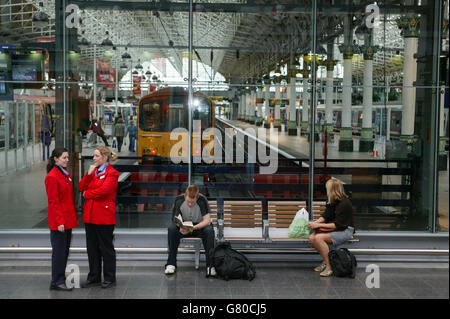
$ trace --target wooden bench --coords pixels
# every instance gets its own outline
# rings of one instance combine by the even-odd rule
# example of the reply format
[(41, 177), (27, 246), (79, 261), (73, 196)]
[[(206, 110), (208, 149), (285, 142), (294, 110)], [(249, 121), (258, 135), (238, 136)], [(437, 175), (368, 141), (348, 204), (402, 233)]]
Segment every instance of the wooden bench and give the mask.
[[(217, 241), (241, 241), (264, 242), (286, 241), (287, 242), (295, 241), (308, 244), (309, 238), (288, 238), (288, 229), (298, 210), (306, 207), (306, 201), (268, 201), (268, 219), (263, 219), (262, 201), (258, 200), (249, 200), (247, 201), (223, 201), (223, 213), (217, 201), (209, 201), (211, 213), (211, 219), (215, 232)], [(195, 248), (195, 268), (199, 269), (200, 255), (202, 244), (201, 238), (197, 237), (182, 238), (182, 242), (191, 245), (186, 247)], [(312, 212), (314, 221), (325, 213), (326, 202), (322, 201), (313, 202)], [(358, 238), (352, 238), (348, 242), (359, 242)]]
[[(309, 238), (288, 238), (288, 229), (298, 210), (302, 208), (306, 208), (306, 201), (268, 201), (268, 215), (269, 225), (267, 241), (295, 241), (309, 243)], [(313, 220), (316, 220), (323, 215), (326, 209), (326, 201), (315, 201), (312, 206)], [(353, 238), (348, 241), (351, 242), (358, 242), (358, 238)]]
[[(278, 240), (293, 240), (290, 238), (288, 238), (288, 229), (298, 210), (306, 207), (306, 201), (268, 201), (268, 216), (269, 226), (267, 236), (268, 241)], [(298, 240), (304, 241), (304, 239), (293, 239)]]
[(248, 201), (224, 201), (223, 210), (223, 236), (218, 238), (220, 240), (245, 240), (264, 241), (263, 230), (262, 205), (261, 200), (250, 200)]

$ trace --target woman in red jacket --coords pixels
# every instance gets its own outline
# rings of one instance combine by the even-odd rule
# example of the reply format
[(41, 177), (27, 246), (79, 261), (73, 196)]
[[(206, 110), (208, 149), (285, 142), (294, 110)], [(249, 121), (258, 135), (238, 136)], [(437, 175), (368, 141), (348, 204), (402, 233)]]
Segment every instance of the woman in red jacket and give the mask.
[(47, 166), (47, 175), (45, 179), (45, 183), (48, 200), (48, 219), (50, 231), (50, 236), (52, 248), (52, 278), (50, 288), (52, 290), (59, 290), (68, 291), (73, 290), (65, 285), (65, 271), (67, 263), (72, 234), (72, 228), (77, 227), (77, 217), (73, 197), (73, 189), (71, 176), (67, 169), (67, 165), (69, 161), (69, 154), (67, 149), (63, 148), (55, 148), (52, 153)]
[[(115, 202), (119, 173), (109, 163), (116, 160), (116, 154), (112, 153), (106, 146), (100, 146), (95, 149), (93, 156), (94, 164), (90, 166), (89, 170), (79, 183), (79, 189), (83, 194), (85, 201), (83, 208), (83, 216), (82, 220), (85, 224), (86, 234), (87, 249), (89, 264), (89, 272), (87, 281), (80, 285), (84, 288), (101, 285), (104, 289), (115, 285), (116, 279), (116, 255), (113, 243), (113, 233), (116, 222), (116, 209)], [(103, 275), (104, 279), (101, 283), (102, 262), (103, 260)]]

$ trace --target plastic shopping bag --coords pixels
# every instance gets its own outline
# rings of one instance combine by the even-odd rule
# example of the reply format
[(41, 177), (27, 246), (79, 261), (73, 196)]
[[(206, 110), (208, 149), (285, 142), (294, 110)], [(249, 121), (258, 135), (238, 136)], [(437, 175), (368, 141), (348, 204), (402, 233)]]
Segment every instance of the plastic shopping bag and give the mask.
[(305, 210), (307, 209), (302, 208), (302, 209), (298, 211), (296, 215), (288, 229), (288, 237), (291, 238), (308, 238), (310, 234), (309, 227), (308, 229), (307, 225), (309, 218), (309, 213)]

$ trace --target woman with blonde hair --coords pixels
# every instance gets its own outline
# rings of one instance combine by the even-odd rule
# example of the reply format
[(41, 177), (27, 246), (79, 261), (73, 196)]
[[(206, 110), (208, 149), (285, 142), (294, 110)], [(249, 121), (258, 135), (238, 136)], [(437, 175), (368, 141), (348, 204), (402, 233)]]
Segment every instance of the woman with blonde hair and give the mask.
[[(87, 249), (89, 266), (88, 280), (81, 285), (83, 288), (101, 285), (104, 289), (115, 285), (116, 281), (116, 255), (113, 243), (113, 233), (116, 222), (116, 211), (115, 200), (119, 174), (109, 163), (116, 160), (116, 154), (110, 151), (108, 147), (104, 146), (99, 146), (94, 150), (93, 157), (94, 164), (90, 166), (88, 171), (79, 183), (79, 191), (83, 193), (85, 200), (82, 220), (85, 224)], [(102, 269), (102, 261), (103, 263), (103, 282), (101, 281)]]
[(338, 179), (332, 178), (327, 181), (326, 186), (327, 195), (328, 199), (325, 213), (318, 219), (307, 224), (308, 228), (315, 231), (308, 237), (312, 245), (319, 253), (323, 259), (323, 263), (314, 269), (316, 272), (320, 272), (320, 276), (327, 277), (333, 274), (328, 256), (329, 250), (328, 243), (337, 246), (347, 241), (352, 238), (355, 230), (353, 218), (353, 207), (344, 190), (343, 183)]

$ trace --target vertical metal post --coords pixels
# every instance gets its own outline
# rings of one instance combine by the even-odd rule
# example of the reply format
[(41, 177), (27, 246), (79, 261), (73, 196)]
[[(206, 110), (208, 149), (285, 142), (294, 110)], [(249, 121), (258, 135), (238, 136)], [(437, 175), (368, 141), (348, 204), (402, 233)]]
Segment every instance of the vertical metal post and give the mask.
[(434, 16), (433, 31), (436, 32), (436, 37), (433, 42), (433, 53), (432, 57), (433, 61), (433, 72), (434, 76), (433, 81), (433, 88), (434, 94), (432, 95), (435, 103), (432, 102), (433, 109), (432, 114), (432, 126), (434, 129), (431, 135), (432, 140), (431, 142), (433, 151), (431, 153), (433, 165), (432, 177), (433, 183), (433, 198), (432, 203), (430, 228), (432, 233), (437, 233), (438, 202), (438, 194), (439, 190), (438, 185), (439, 174), (438, 169), (439, 145), (440, 141), (440, 128), (439, 126), (440, 122), (439, 118), (440, 112), (440, 100), (441, 96), (440, 91), (440, 59), (442, 40), (442, 22), (443, 14), (442, 9), (443, 5), (443, 1), (434, 1)]
[(93, 70), (93, 99), (94, 97), (93, 104), (93, 109), (94, 115), (93, 115), (98, 121), (97, 106), (97, 65), (96, 58), (97, 60), (96, 51), (96, 46), (94, 43), (93, 50), (93, 60), (94, 58), (93, 65), (94, 69)]
[(32, 158), (31, 165), (34, 165), (35, 161), (35, 146), (36, 142), (35, 137), (36, 125), (35, 127), (36, 116), (35, 118), (36, 112), (36, 107), (38, 107), (38, 105), (33, 103), (31, 106), (32, 118), (31, 117), (32, 125), (31, 127), (32, 131)]
[(192, 184), (191, 183), (192, 177), (192, 111), (193, 99), (192, 76), (192, 63), (193, 41), (193, 0), (189, 0), (189, 44), (188, 67), (188, 110), (189, 114), (188, 125), (188, 179), (188, 185)]
[(19, 102), (16, 102), (11, 105), (13, 105), (13, 109), (15, 122), (14, 135), (15, 139), (14, 158), (14, 170), (18, 170), (18, 153), (17, 155), (19, 144), (19, 137), (18, 139), (19, 131), (19, 119), (18, 114)]
[(315, 161), (314, 163), (315, 151), (315, 123), (316, 101), (317, 97), (316, 86), (316, 58), (315, 60), (316, 51), (317, 23), (316, 19), (317, 7), (317, 0), (313, 0), (312, 19), (312, 41), (313, 39), (312, 48), (313, 53), (312, 74), (312, 79), (310, 109), (311, 109), (310, 116), (310, 135), (309, 133), (310, 141), (310, 147), (309, 151), (310, 155), (309, 162), (309, 172), (308, 199), (307, 203), (310, 211), (310, 219), (312, 220), (313, 216), (312, 212), (314, 191), (314, 169)]
[(28, 165), (28, 139), (28, 125), (29, 117), (28, 112), (29, 102), (25, 102), (27, 103), (24, 103), (24, 119), (23, 117), (24, 124), (24, 138), (23, 157), (22, 157), (24, 165), (24, 168), (30, 167), (32, 165)]
[[(118, 114), (118, 93), (119, 87), (118, 89), (119, 82), (118, 78), (119, 74), (118, 72), (119, 66), (118, 60), (116, 56), (115, 65), (115, 99), (116, 111)], [(124, 117), (125, 119), (125, 116)]]
[(65, 10), (66, 0), (55, 1), (55, 69), (56, 89), (55, 93), (56, 97), (55, 108), (55, 116), (56, 120), (55, 125), (55, 147), (66, 147), (66, 132), (67, 128), (66, 117), (66, 69), (66, 63), (65, 59), (66, 49), (66, 45)]
[(5, 120), (5, 174), (8, 175), (8, 162), (10, 143), (10, 124), (9, 126), (10, 120), (10, 103), (4, 102)]
[(66, 41), (66, 29), (65, 16), (66, 0), (63, 0), (62, 16), (63, 24), (62, 22), (63, 28), (63, 51), (62, 55), (63, 67), (63, 129), (63, 145), (66, 149), (67, 145), (67, 135), (66, 137), (67, 129), (67, 116), (66, 112), (67, 110), (66, 101), (67, 97), (66, 84), (67, 79), (66, 70), (67, 66), (66, 65), (67, 54)]

